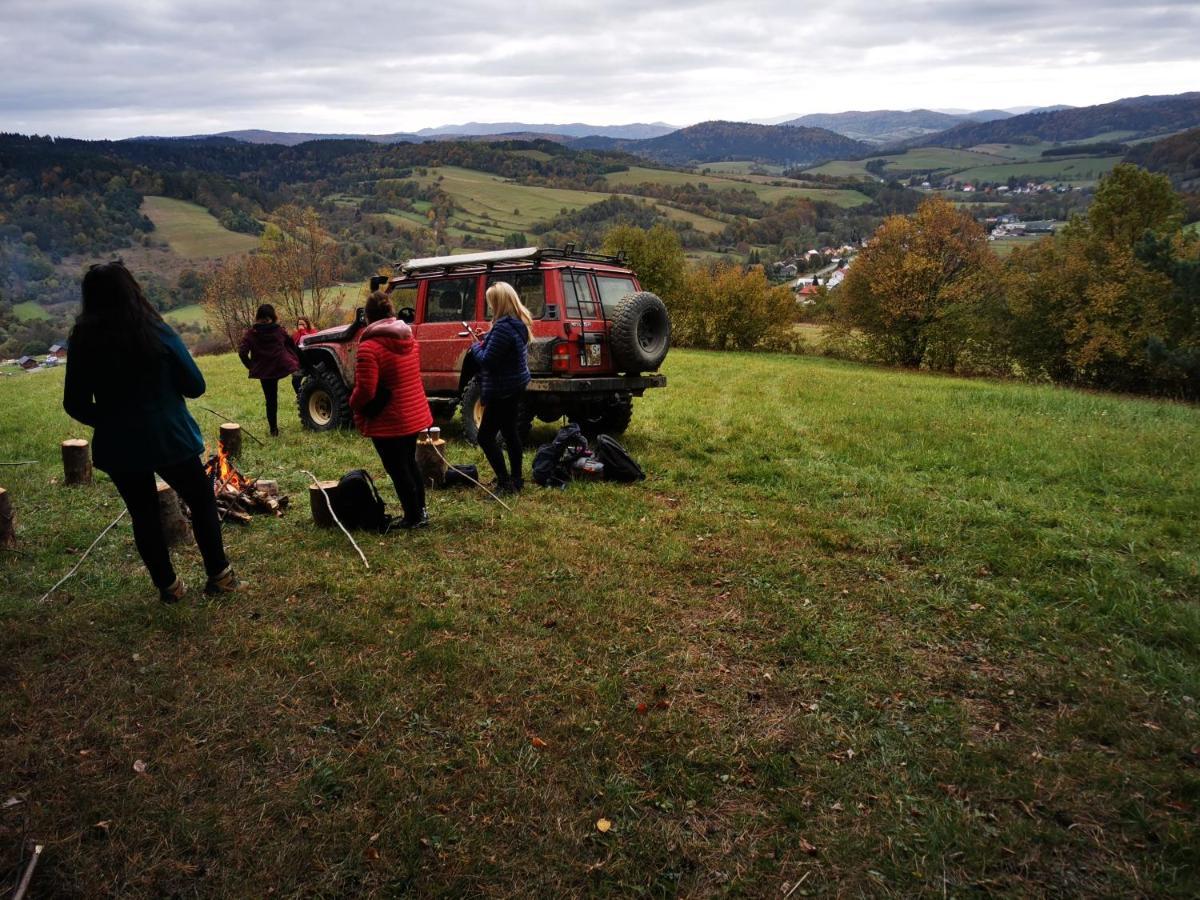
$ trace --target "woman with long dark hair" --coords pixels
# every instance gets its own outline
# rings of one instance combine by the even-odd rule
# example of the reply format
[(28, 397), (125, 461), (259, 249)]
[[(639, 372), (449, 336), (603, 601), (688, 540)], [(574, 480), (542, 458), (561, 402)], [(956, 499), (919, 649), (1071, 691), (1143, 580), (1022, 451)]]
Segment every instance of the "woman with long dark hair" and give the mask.
[(160, 522), (155, 473), (170, 485), (191, 511), (192, 528), (204, 562), (207, 594), (232, 592), (242, 588), (225, 555), (211, 475), (206, 474), (199, 457), (204, 448), (200, 430), (186, 408), (184, 397), (197, 398), (205, 392), (205, 380), (179, 337), (148, 302), (133, 275), (119, 262), (91, 266), (82, 281), (82, 308), (70, 335), (63, 405), (70, 417), (93, 428), (94, 466), (108, 473), (130, 512), (135, 543), (163, 602), (174, 603), (184, 596), (185, 586), (174, 570)]
[[(519, 432), (519, 420), (524, 393), (531, 377), (528, 365), (527, 348), (532, 336), (532, 317), (513, 287), (506, 282), (496, 282), (486, 290), (486, 300), (493, 312), (492, 328), (482, 341), (473, 345), (471, 351), (481, 371), (481, 392), (484, 410), (478, 433), (478, 442), (497, 477), (496, 488), (498, 493), (517, 493), (523, 488), (522, 449)], [(508, 457), (508, 467), (498, 439), (502, 434)]]
[(247, 330), (238, 348), (239, 356), (247, 370), (249, 377), (260, 381), (264, 396), (270, 436), (278, 436), (278, 384), (281, 379), (297, 372), (300, 366), (297, 348), (292, 338), (279, 324), (274, 305), (262, 304), (257, 308), (255, 324)]

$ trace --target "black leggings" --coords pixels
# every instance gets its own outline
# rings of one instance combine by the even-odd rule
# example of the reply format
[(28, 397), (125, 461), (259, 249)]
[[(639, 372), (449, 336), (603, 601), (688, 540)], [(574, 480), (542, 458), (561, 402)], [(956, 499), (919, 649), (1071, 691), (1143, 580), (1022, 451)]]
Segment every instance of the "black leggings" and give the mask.
[(278, 431), (278, 386), (280, 379), (276, 378), (271, 379), (265, 378), (260, 380), (266, 404), (266, 412), (269, 428), (272, 433)]
[(416, 463), (415, 454), (417, 434), (399, 437), (371, 438), (384, 467), (391, 478), (404, 511), (404, 519), (411, 522), (417, 522), (425, 516), (425, 492), (424, 479)]
[[(156, 483), (154, 469), (132, 472), (112, 472), (110, 477), (129, 510), (136, 546), (156, 587), (162, 589), (171, 585), (176, 577), (160, 521)], [(219, 574), (229, 565), (224, 550), (212, 478), (197, 457), (156, 470), (187, 506), (191, 513), (192, 529), (209, 578)]]
[(506, 397), (489, 399), (486, 403), (478, 433), (478, 443), (501, 483), (509, 481), (509, 469), (505, 465), (504, 455), (496, 437), (502, 434), (506, 446), (513, 482), (522, 481), (522, 447), (519, 434), (519, 419), (523, 390)]

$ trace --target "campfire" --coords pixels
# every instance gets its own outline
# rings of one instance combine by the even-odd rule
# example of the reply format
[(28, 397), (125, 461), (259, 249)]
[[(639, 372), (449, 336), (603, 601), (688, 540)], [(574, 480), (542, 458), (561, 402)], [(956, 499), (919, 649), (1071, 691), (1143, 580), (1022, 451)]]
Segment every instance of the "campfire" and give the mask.
[(249, 523), (253, 514), (271, 514), (281, 517), (290, 500), (286, 495), (280, 496), (275, 481), (247, 477), (239, 471), (232, 457), (226, 453), (223, 445), (218, 443), (216, 454), (212, 455), (206, 464), (206, 472), (214, 476), (214, 490), (221, 521), (231, 520), (244, 524)]

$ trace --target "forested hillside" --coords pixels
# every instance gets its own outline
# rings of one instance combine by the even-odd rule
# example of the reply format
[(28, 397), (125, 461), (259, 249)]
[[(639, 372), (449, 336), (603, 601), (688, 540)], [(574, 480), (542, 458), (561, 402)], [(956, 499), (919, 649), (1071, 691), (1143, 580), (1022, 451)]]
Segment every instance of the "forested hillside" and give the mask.
[(821, 128), (758, 125), (725, 121), (710, 121), (687, 127), (660, 137), (637, 141), (620, 141), (602, 138), (585, 138), (571, 142), (570, 146), (580, 149), (615, 149), (622, 150), (663, 163), (676, 165), (725, 160), (748, 160), (785, 165), (802, 165), (835, 158), (864, 155), (872, 150), (870, 145)]
[(1046, 112), (1036, 112), (990, 122), (962, 124), (940, 133), (912, 140), (910, 146), (937, 146), (957, 148), (996, 143), (1032, 143), (1082, 140), (1111, 132), (1128, 132), (1133, 136), (1164, 134), (1177, 130), (1196, 126), (1200, 121), (1200, 91), (1176, 95), (1129, 98), (1094, 106)]

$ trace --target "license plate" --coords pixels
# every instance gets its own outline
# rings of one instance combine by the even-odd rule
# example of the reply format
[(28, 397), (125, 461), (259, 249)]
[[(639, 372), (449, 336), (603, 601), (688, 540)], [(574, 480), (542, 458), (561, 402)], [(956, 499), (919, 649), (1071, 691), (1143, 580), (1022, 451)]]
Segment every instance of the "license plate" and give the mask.
[(587, 344), (585, 347), (585, 353), (583, 365), (590, 366), (599, 366), (601, 363), (601, 344)]

